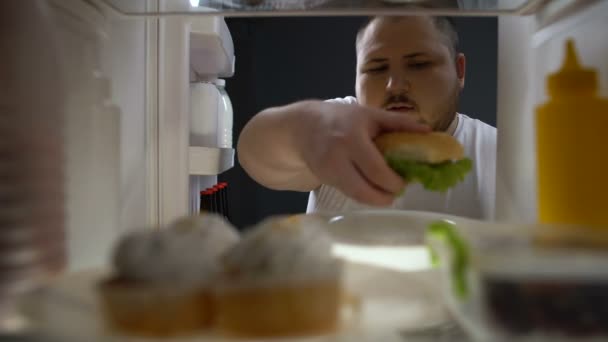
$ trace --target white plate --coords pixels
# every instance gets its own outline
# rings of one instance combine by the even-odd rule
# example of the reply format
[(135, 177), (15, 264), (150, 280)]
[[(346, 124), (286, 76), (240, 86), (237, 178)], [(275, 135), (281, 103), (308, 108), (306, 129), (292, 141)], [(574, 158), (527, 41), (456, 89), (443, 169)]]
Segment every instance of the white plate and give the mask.
[[(403, 341), (430, 341), (441, 338), (445, 327), (453, 323), (443, 305), (439, 290), (439, 274), (427, 266), (417, 268), (404, 268), (397, 265), (363, 258), (355, 260), (346, 256), (345, 281), (346, 291), (360, 301), (359, 311), (344, 309), (343, 328), (331, 335), (311, 338), (263, 340), (267, 341), (339, 342), (380, 341), (384, 342)], [(122, 341), (126, 342), (169, 341), (227, 342), (236, 340), (209, 334), (177, 339), (147, 339), (122, 336), (107, 330), (99, 310), (94, 286), (108, 271), (91, 271), (71, 274), (58, 278), (44, 290), (27, 298), (23, 306), (33, 327), (51, 336), (57, 336), (66, 341)], [(368, 211), (338, 216), (329, 216), (331, 230), (350, 236), (355, 241), (364, 241), (358, 247), (372, 248), (377, 247), (370, 242), (392, 241), (391, 248), (403, 248), (399, 258), (408, 259), (404, 251), (423, 247), (415, 244), (397, 246), (396, 241), (411, 242), (411, 232), (422, 233), (428, 223), (438, 219), (454, 217), (427, 213), (399, 211)], [(413, 334), (419, 337), (405, 337), (411, 332), (429, 332), (424, 334)], [(447, 329), (446, 334), (454, 333)], [(241, 339), (237, 341), (254, 341)], [(393, 253), (393, 261), (397, 259)]]
[[(349, 263), (346, 268), (346, 288), (360, 298), (360, 308), (356, 315), (350, 309), (346, 309), (342, 329), (331, 335), (310, 338), (288, 339), (264, 339), (264, 341), (287, 341), (316, 342), (403, 341), (403, 335), (409, 331), (430, 330), (443, 326), (450, 321), (438, 295), (436, 274), (432, 272), (399, 272), (368, 266)], [(77, 273), (57, 279), (51, 286), (28, 297), (22, 305), (31, 325), (37, 331), (42, 331), (45, 335), (68, 341), (113, 341), (136, 342), (161, 341), (202, 342), (219, 342), (240, 341), (253, 342), (254, 340), (236, 340), (212, 334), (198, 335), (186, 338), (170, 339), (154, 339), (123, 336), (107, 330), (99, 310), (94, 285), (107, 273), (98, 271)]]

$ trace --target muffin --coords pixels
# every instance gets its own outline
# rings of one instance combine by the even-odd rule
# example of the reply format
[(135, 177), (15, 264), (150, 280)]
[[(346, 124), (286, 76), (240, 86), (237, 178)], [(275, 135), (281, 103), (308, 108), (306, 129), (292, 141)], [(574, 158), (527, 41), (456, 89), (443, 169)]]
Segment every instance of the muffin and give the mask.
[(240, 242), (227, 251), (222, 258), (222, 268), (215, 292), (216, 326), (221, 332), (231, 335), (246, 337), (287, 337), (315, 335), (332, 332), (338, 327), (342, 287), (341, 281), (342, 265), (340, 261), (332, 256), (330, 239), (322, 227), (322, 222), (312, 217), (275, 217), (266, 220), (246, 233)]
[(237, 242), (239, 237), (235, 229), (218, 216), (206, 215), (180, 219), (166, 229), (138, 231), (130, 233), (120, 240), (114, 251), (113, 261), (115, 274), (99, 283), (99, 289), (102, 308), (109, 324), (112, 328), (125, 333), (146, 336), (175, 336), (192, 334), (209, 326), (213, 315), (210, 294), (211, 284), (219, 269), (219, 256), (228, 248)]

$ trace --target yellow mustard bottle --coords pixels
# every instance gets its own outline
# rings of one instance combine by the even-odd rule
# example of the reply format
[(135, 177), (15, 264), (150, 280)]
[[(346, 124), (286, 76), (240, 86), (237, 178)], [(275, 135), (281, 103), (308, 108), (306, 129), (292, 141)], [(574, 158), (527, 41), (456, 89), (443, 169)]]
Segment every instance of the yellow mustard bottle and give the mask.
[(579, 63), (573, 41), (569, 40), (566, 45), (565, 58), (561, 69), (548, 77), (547, 84), (549, 101), (539, 106), (536, 110), (537, 173), (538, 185), (538, 213), (540, 223), (559, 223), (580, 225), (608, 229), (608, 100), (597, 95), (598, 86), (596, 70), (582, 67)]

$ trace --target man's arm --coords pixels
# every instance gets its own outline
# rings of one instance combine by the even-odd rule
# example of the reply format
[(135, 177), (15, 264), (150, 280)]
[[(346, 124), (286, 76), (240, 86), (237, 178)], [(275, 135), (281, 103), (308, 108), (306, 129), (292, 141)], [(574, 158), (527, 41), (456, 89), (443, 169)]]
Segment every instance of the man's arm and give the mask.
[(360, 202), (372, 205), (389, 205), (404, 186), (403, 180), (389, 168), (384, 159), (373, 143), (373, 139), (382, 132), (403, 130), (426, 132), (429, 128), (416, 122), (415, 118), (405, 114), (391, 112), (355, 105), (318, 101), (303, 101), (281, 107), (270, 108), (259, 113), (246, 125), (239, 138), (237, 149), (240, 164), (253, 179), (269, 188), (280, 190), (311, 191), (323, 184), (334, 186), (348, 196)]
[(301, 154), (298, 140), (297, 127), (302, 125), (306, 122), (302, 118), (307, 112), (311, 112), (316, 104), (314, 101), (304, 101), (281, 107), (270, 108), (259, 113), (250, 120), (244, 128), (240, 135), (237, 146), (239, 162), (251, 177), (259, 183), (269, 188), (279, 190), (309, 191), (321, 185), (320, 181), (307, 166)]

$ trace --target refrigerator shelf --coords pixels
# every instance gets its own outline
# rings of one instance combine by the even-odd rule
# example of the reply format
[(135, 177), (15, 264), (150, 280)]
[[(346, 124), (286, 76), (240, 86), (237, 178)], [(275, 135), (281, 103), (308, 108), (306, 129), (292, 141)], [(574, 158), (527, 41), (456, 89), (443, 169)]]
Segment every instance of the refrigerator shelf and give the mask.
[[(100, 306), (101, 304), (96, 291), (96, 284), (108, 274), (109, 270), (105, 269), (86, 270), (64, 275), (56, 279), (46, 287), (24, 298), (20, 306), (23, 318), (29, 325), (16, 336), (26, 336), (30, 333), (34, 333), (46, 340), (106, 342), (153, 342), (170, 341), (193, 342), (258, 342), (263, 341), (290, 342), (376, 342), (426, 341), (443, 339), (456, 340), (465, 342), (469, 340), (462, 330), (449, 316), (443, 307), (438, 296), (428, 289), (438, 282), (433, 272), (399, 272), (352, 263), (347, 270), (352, 276), (353, 285), (369, 293), (362, 300), (362, 312), (356, 315), (345, 310), (341, 328), (331, 334), (301, 338), (249, 339), (234, 339), (211, 331), (180, 338), (151, 338), (128, 336), (108, 328)], [(385, 291), (399, 291), (400, 296), (388, 296)], [(378, 287), (378, 282), (384, 285)]]
[[(160, 16), (183, 15), (195, 16), (202, 15), (220, 15), (228, 17), (245, 16), (309, 16), (332, 15), (336, 16), (357, 15), (389, 15), (415, 13), (425, 13), (439, 15), (470, 16), (523, 15), (534, 14), (545, 4), (549, 2), (574, 2), (574, 0), (512, 0), (508, 1), (496, 0), (347, 0), (169, 0), (161, 1), (158, 7), (148, 6), (146, 0), (95, 0), (120, 14), (130, 16)], [(420, 6), (415, 9), (411, 6)]]

